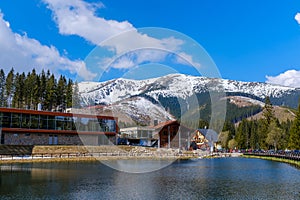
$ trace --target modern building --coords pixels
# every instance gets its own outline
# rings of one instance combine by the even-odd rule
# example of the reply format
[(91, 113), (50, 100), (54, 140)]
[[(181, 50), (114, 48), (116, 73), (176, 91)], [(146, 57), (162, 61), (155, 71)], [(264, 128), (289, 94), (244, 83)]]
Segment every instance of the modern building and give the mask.
[(193, 131), (181, 125), (178, 121), (175, 120), (165, 121), (166, 122), (157, 123), (153, 126), (146, 126), (134, 127), (124, 128), (120, 129), (120, 135), (118, 139), (118, 144), (129, 145), (150, 146), (155, 147), (188, 149), (190, 142), (190, 135)]
[(0, 108), (0, 144), (21, 145), (96, 145), (100, 145), (104, 144), (115, 143), (118, 130), (117, 118), (109, 116), (99, 116), (87, 114), (64, 113), (60, 112), (39, 111), (35, 110), (28, 110), (9, 108)]
[(155, 129), (147, 126), (138, 126), (140, 127), (135, 127), (121, 128), (120, 131), (121, 137), (120, 135), (119, 144), (139, 145), (142, 146), (154, 146), (158, 140), (153, 138), (154, 132), (155, 134)]

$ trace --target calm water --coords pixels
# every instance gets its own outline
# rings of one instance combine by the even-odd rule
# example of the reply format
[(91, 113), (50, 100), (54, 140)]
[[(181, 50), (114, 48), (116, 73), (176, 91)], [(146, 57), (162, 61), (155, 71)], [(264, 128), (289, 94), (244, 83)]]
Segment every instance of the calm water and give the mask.
[(257, 159), (233, 158), (226, 158), (222, 159), (206, 159), (195, 161), (179, 161), (161, 170), (149, 173), (141, 174), (131, 174), (117, 171), (110, 168), (97, 162), (30, 164), (18, 164), (1, 166), (0, 185), (0, 199), (7, 199), (92, 199), (202, 199), (300, 199), (300, 170), (287, 164)]

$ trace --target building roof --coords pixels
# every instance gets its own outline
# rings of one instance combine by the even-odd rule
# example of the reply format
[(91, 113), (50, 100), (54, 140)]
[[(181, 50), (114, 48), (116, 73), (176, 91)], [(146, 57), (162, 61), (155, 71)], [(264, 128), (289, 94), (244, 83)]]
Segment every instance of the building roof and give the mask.
[(158, 129), (160, 129), (168, 125), (175, 124), (180, 124), (175, 120), (171, 120), (163, 122), (162, 122), (158, 124), (155, 126), (153, 126), (153, 128)]
[(145, 126), (135, 126), (137, 127), (132, 127), (122, 128), (121, 127), (120, 132), (125, 131), (136, 131), (141, 130), (154, 131), (154, 128), (153, 127)]

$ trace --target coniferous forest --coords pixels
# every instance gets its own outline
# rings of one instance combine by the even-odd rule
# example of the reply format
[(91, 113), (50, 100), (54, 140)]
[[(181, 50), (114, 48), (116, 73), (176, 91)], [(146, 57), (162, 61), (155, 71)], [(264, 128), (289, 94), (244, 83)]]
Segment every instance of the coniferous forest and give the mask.
[(35, 69), (34, 69), (26, 74), (24, 73), (15, 72), (13, 68), (12, 68), (7, 75), (5, 73), (3, 69), (0, 70), (0, 107), (7, 107), (27, 109), (37, 109), (39, 103), (42, 107), (41, 109), (46, 111), (57, 110), (62, 110), (69, 107), (80, 107), (78, 86), (76, 82), (74, 82), (70, 79), (67, 79), (65, 76), (61, 75), (58, 78), (52, 73), (48, 70), (46, 73), (43, 69), (40, 74), (37, 73)]
[(219, 136), (219, 140), (223, 147), (227, 149), (265, 149), (281, 150), (288, 149), (300, 149), (300, 104), (296, 113), (296, 117), (294, 121), (287, 120), (281, 122), (275, 117), (273, 107), (268, 96), (265, 101), (265, 106), (263, 110), (263, 116), (261, 119), (253, 120), (249, 120), (245, 118), (240, 121), (237, 125), (233, 123), (228, 121), (224, 123), (223, 132)]
[[(236, 106), (228, 104), (226, 120), (222, 131), (219, 136), (219, 141), (224, 149), (230, 149), (300, 149), (300, 104), (298, 108), (294, 122), (289, 120), (280, 122), (275, 116), (272, 104), (268, 96), (265, 101), (265, 106), (263, 109), (263, 117), (260, 119), (250, 120), (246, 119), (250, 114), (254, 114), (262, 110), (258, 107), (240, 108)], [(42, 105), (42, 110), (47, 111), (55, 110), (56, 111), (62, 111), (66, 108), (71, 107), (80, 107), (80, 98), (78, 84), (71, 79), (67, 79), (64, 75), (57, 77), (49, 71), (42, 70), (39, 74), (34, 69), (26, 74), (17, 72), (12, 68), (6, 75), (3, 69), (0, 69), (0, 107), (8, 107), (26, 109), (37, 109), (39, 103)], [(204, 118), (199, 121), (198, 126), (200, 128), (209, 127), (208, 120)], [(203, 112), (201, 116), (207, 116)]]

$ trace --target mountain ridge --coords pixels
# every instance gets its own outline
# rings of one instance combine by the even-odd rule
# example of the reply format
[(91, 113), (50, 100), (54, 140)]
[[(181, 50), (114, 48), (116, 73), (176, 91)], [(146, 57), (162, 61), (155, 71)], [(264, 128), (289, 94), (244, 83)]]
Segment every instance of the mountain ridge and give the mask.
[[(150, 111), (154, 109), (159, 112), (160, 120), (167, 109), (171, 115), (165, 118), (166, 120), (173, 117), (179, 120), (182, 115), (195, 117), (188, 112), (199, 112), (205, 119), (209, 121), (212, 102), (210, 97), (212, 93), (217, 93), (221, 96), (242, 96), (263, 102), (265, 97), (269, 96), (274, 105), (285, 105), (293, 108), (297, 107), (300, 90), (299, 88), (290, 87), (258, 82), (249, 82), (229, 80), (228, 79), (210, 78), (199, 76), (195, 76), (180, 74), (170, 74), (165, 76), (143, 80), (137, 80), (120, 78), (103, 82), (82, 82), (78, 84), (80, 93), (82, 100), (85, 105), (93, 105), (97, 104), (108, 105), (115, 105), (122, 112), (137, 120), (140, 116), (149, 115), (141, 118), (149, 119), (142, 124), (149, 124), (156, 116), (152, 116)], [(142, 112), (144, 106), (150, 106), (148, 109), (149, 112)], [(255, 112), (259, 112), (259, 108), (255, 107)], [(132, 104), (133, 97), (136, 103)], [(128, 107), (129, 103), (131, 106), (130, 110)]]
[(157, 100), (157, 96), (160, 95), (170, 96), (183, 98), (183, 99), (196, 93), (200, 93), (213, 91), (229, 93), (240, 93), (249, 94), (261, 99), (263, 99), (267, 96), (274, 98), (278, 98), (284, 95), (294, 92), (300, 92), (299, 88), (278, 85), (260, 82), (253, 82), (237, 81), (226, 79), (210, 78), (199, 76), (195, 76), (180, 74), (170, 74), (165, 76), (142, 80), (137, 80), (120, 78), (102, 82), (83, 82), (79, 83), (79, 91), (82, 95), (84, 101), (87, 102), (87, 97), (90, 97), (92, 92), (97, 92), (93, 94), (95, 99), (104, 100), (109, 103), (112, 103), (134, 95), (147, 94)]

